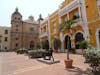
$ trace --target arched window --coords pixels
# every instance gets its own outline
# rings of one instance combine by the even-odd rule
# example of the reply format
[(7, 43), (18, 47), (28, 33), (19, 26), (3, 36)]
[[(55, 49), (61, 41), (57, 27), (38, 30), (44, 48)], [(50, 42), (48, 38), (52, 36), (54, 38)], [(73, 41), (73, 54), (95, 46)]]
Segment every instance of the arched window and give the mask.
[(75, 36), (75, 40), (76, 46), (75, 44), (76, 48), (76, 49), (80, 49), (79, 44), (78, 46), (77, 42), (84, 40), (83, 35), (83, 34), (79, 32), (79, 34), (78, 32)]
[(34, 48), (34, 41), (32, 41), (34, 40), (30, 41), (30, 47), (31, 49)]
[(70, 36), (67, 35), (65, 38), (65, 49), (71, 48), (71, 41)]

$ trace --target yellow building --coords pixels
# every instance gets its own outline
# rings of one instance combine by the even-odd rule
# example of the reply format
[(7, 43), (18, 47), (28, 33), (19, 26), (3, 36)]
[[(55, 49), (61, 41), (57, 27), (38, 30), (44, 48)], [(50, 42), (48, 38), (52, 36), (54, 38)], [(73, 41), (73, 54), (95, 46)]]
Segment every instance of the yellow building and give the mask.
[[(91, 0), (93, 1), (89, 0), (65, 0), (61, 5), (58, 10), (55, 11), (55, 12), (48, 16), (49, 17), (45, 20), (49, 22), (47, 25), (48, 25), (49, 35), (46, 36), (49, 37), (49, 41), (50, 41), (49, 43), (50, 47), (53, 47), (52, 41), (52, 37), (55, 37), (61, 40), (61, 47), (60, 51), (66, 51), (64, 50), (68, 48), (68, 39), (70, 39), (70, 47), (73, 48), (77, 48), (75, 49), (79, 52), (81, 51), (78, 44), (76, 43), (79, 41), (83, 39), (84, 39), (90, 42), (92, 46), (97, 47), (99, 48), (100, 46), (100, 27), (99, 22), (100, 24), (99, 20), (100, 10), (100, 0)], [(67, 29), (65, 30), (60, 31), (60, 24), (64, 23), (64, 22), (68, 20), (76, 20), (76, 22), (73, 26), (70, 33), (69, 32)], [(45, 21), (44, 21), (40, 24), (44, 24)], [(44, 38), (45, 39), (47, 38), (43, 37), (40, 39)]]
[(90, 0), (86, 0), (85, 2), (86, 8), (86, 13), (88, 25), (90, 35), (89, 33), (89, 36), (90, 42), (92, 46), (99, 48), (100, 48), (100, 19), (99, 21), (100, 17), (100, 0), (94, 0), (90, 3), (89, 4)]
[(40, 39), (41, 42), (46, 41), (49, 43), (49, 47), (50, 45), (50, 31), (49, 27), (50, 23), (49, 25), (49, 21), (48, 17), (40, 23), (40, 27), (39, 31), (40, 37), (39, 35)]
[(55, 38), (59, 39), (59, 22), (58, 11), (57, 9), (54, 13), (49, 16), (50, 24), (50, 41), (52, 42), (50, 42), (52, 49), (53, 47), (53, 38)]

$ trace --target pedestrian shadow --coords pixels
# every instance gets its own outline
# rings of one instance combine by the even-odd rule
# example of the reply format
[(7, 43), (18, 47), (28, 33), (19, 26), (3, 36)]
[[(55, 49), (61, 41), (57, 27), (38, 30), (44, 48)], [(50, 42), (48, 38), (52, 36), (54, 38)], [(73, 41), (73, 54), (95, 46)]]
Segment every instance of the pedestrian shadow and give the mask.
[[(67, 71), (73, 73), (75, 74), (73, 75), (94, 75), (91, 70), (90, 68), (85, 69), (87, 70), (82, 70), (82, 69), (78, 67), (75, 67), (71, 68), (66, 68)], [(99, 73), (99, 75), (100, 75), (100, 74)]]

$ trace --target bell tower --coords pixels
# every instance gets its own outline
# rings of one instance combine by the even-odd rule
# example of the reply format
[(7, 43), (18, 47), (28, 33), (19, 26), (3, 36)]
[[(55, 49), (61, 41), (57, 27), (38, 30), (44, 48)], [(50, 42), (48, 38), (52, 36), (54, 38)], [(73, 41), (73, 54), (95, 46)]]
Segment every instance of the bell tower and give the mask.
[(22, 21), (22, 15), (18, 12), (18, 8), (16, 8), (14, 13), (12, 14), (11, 19), (11, 23), (14, 22), (18, 22)]
[(17, 7), (11, 17), (11, 47), (12, 49), (19, 48), (21, 48), (19, 47), (22, 45), (17, 42), (21, 41), (21, 37), (22, 27), (23, 21), (22, 20), (22, 16), (19, 12)]

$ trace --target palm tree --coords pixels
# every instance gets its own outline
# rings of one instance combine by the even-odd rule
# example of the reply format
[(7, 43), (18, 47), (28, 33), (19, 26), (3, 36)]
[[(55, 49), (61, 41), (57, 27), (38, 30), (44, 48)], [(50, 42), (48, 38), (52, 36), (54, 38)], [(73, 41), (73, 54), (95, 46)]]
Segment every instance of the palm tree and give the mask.
[[(60, 25), (60, 30), (64, 30), (68, 29), (69, 31), (69, 33), (71, 33), (72, 27), (74, 24), (75, 23), (77, 22), (74, 20), (67, 20), (67, 21), (61, 24)], [(67, 59), (69, 59), (69, 52), (70, 44), (69, 43), (70, 39), (68, 37), (68, 48), (67, 55)]]

